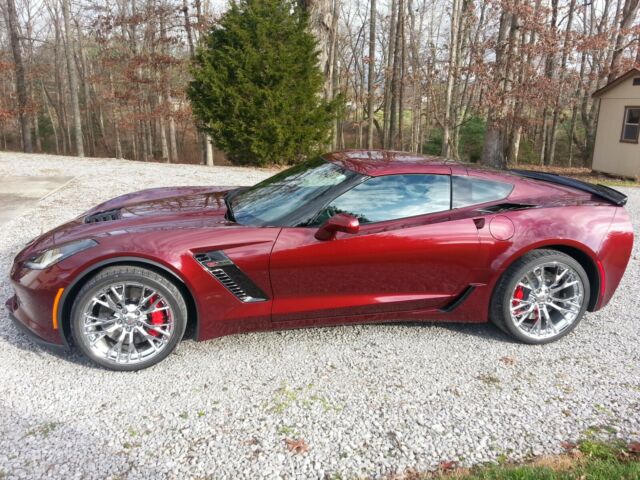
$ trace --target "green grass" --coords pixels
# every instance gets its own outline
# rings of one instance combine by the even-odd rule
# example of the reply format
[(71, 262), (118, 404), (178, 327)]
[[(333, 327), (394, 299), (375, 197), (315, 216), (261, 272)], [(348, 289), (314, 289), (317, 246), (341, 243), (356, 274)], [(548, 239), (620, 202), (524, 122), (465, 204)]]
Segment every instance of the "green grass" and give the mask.
[(587, 440), (580, 443), (578, 447), (569, 454), (538, 459), (527, 465), (511, 465), (507, 464), (477, 467), (469, 470), (432, 475), (416, 476), (416, 480), (421, 478), (438, 480), (592, 480), (640, 480), (640, 454), (631, 452), (625, 444), (617, 442), (610, 443), (598, 441)]

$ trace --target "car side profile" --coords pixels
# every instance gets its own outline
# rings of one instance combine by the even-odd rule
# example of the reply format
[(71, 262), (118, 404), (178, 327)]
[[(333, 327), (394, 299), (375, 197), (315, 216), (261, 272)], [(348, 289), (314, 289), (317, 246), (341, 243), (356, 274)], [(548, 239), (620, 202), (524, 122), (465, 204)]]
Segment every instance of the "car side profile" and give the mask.
[(30, 242), (17, 256), (10, 274), (15, 294), (6, 304), (17, 324), (46, 344), (68, 349), (74, 346), (95, 363), (113, 370), (135, 370), (152, 366), (168, 356), (184, 336), (204, 340), (239, 333), (303, 327), (398, 321), (491, 322), (523, 343), (540, 344), (557, 340), (575, 329), (585, 312), (603, 308), (613, 296), (628, 264), (633, 242), (632, 226), (624, 207), (626, 196), (616, 190), (554, 175), (522, 171), (496, 171), (409, 153), (361, 150), (332, 153), (302, 163), (250, 187), (185, 187), (149, 189), (113, 198)]

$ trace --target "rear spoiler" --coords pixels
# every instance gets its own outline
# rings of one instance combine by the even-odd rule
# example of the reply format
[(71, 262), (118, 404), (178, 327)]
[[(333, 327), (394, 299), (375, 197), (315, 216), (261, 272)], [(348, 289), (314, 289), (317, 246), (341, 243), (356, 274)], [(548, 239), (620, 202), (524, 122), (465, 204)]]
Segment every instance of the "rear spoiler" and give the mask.
[(627, 196), (619, 191), (604, 185), (585, 182), (571, 178), (555, 174), (525, 170), (513, 169), (508, 172), (523, 177), (548, 182), (573, 188), (593, 194), (606, 200), (618, 206), (624, 206), (627, 202)]

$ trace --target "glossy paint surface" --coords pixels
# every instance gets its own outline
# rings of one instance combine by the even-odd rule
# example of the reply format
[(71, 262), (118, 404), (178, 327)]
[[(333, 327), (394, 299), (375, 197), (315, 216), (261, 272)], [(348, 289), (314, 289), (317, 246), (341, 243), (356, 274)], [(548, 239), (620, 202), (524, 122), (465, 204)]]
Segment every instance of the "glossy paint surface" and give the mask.
[[(628, 262), (633, 240), (631, 224), (625, 211), (583, 191), (501, 173), (404, 153), (355, 151), (330, 154), (327, 159), (363, 175), (374, 176), (407, 173), (421, 173), (465, 175), (510, 183), (514, 187), (507, 200), (384, 222), (361, 224), (355, 233), (338, 232), (327, 241), (316, 238), (318, 227), (247, 227), (226, 219), (224, 196), (230, 187), (191, 187), (151, 189), (110, 200), (33, 241), (16, 258), (10, 277), (17, 295), (6, 304), (17, 320), (49, 343), (69, 344), (68, 326), (70, 308), (74, 294), (83, 282), (98, 270), (114, 264), (135, 262), (157, 269), (183, 285), (193, 299), (197, 323), (197, 338), (202, 340), (240, 332), (334, 324), (409, 320), (487, 322), (491, 295), (498, 280), (511, 263), (531, 249), (554, 248), (580, 253), (596, 272), (595, 285), (597, 300), (592, 309), (604, 307), (616, 290)], [(221, 250), (268, 297), (265, 301), (246, 303), (234, 296), (194, 258), (195, 254)], [(100, 245), (81, 252), (43, 270), (30, 270), (23, 262), (53, 246), (84, 238), (94, 238)], [(85, 224), (85, 216), (114, 209), (120, 210), (121, 219)], [(492, 213), (485, 208), (504, 202), (523, 204), (531, 208)], [(55, 329), (52, 320), (53, 301), (60, 288), (64, 289), (58, 313), (59, 328)], [(456, 308), (448, 309), (471, 286), (475, 288)]]

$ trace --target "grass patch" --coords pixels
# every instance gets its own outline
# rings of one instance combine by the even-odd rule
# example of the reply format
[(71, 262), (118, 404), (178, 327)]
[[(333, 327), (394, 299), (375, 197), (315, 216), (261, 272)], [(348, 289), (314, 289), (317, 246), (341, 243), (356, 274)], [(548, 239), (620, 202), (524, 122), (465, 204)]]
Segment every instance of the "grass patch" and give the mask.
[(478, 375), (477, 379), (483, 382), (488, 385), (498, 385), (500, 384), (500, 380), (496, 375), (487, 373), (482, 374)]
[(605, 442), (586, 440), (579, 443), (576, 448), (565, 454), (556, 456), (541, 457), (523, 465), (504, 464), (476, 467), (469, 469), (456, 469), (449, 472), (428, 473), (424, 474), (413, 472), (404, 476), (405, 480), (560, 480), (635, 480), (640, 479), (640, 444), (626, 444), (622, 442)]
[(49, 437), (52, 432), (58, 428), (61, 424), (61, 422), (47, 422), (27, 432), (26, 436), (41, 436), (45, 438)]

